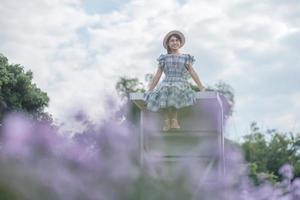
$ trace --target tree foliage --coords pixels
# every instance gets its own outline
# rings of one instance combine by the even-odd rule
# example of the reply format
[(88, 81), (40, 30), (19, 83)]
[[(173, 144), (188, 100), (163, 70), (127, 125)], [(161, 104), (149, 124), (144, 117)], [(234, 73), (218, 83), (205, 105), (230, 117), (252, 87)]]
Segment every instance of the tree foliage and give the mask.
[(252, 175), (253, 179), (257, 180), (257, 176), (261, 175), (263, 173), (274, 177), (271, 179), (277, 179), (281, 177), (278, 171), (280, 167), (287, 163), (294, 167), (294, 173), (296, 177), (300, 177), (300, 133), (295, 134), (291, 132), (285, 133), (278, 132), (276, 129), (269, 129), (263, 133), (258, 127), (256, 122), (252, 122), (250, 126), (251, 133), (245, 136), (244, 135), (244, 140), (241, 145), (244, 151), (246, 160), (254, 167), (252, 171)]
[(115, 87), (118, 93), (121, 98), (125, 98), (127, 101), (129, 98), (129, 94), (132, 92), (143, 92), (145, 91), (145, 87), (142, 82), (140, 82), (138, 78), (131, 78), (123, 77), (124, 76), (120, 77), (118, 82), (117, 82)]
[(4, 114), (8, 112), (19, 111), (28, 113), (37, 118), (42, 118), (51, 119), (50, 115), (44, 112), (44, 108), (48, 106), (49, 100), (47, 94), (37, 87), (37, 85), (32, 81), (33, 77), (33, 73), (29, 70), (30, 71), (25, 71), (23, 66), (16, 64), (9, 64), (8, 59), (4, 55), (0, 54), (0, 117), (3, 118)]

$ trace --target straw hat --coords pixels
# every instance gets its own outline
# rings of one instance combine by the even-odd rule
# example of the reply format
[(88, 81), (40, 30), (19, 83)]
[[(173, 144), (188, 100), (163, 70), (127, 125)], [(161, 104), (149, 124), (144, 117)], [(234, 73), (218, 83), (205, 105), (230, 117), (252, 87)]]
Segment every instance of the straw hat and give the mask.
[(173, 34), (175, 34), (179, 35), (180, 39), (181, 37), (181, 42), (180, 47), (182, 47), (184, 45), (185, 41), (185, 37), (182, 32), (181, 32), (177, 30), (173, 30), (166, 34), (165, 38), (164, 36), (163, 45), (166, 50), (167, 48), (167, 41), (169, 37)]

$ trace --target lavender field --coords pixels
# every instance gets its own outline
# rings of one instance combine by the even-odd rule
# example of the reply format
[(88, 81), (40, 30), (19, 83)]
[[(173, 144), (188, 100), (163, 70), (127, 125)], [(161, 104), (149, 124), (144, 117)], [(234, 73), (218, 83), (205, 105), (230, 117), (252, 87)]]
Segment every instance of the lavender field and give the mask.
[(0, 169), (0, 200), (12, 200), (16, 199), (29, 200), (51, 199), (60, 200), (79, 200), (83, 199), (100, 200), (111, 200), (160, 199), (169, 200), (194, 199), (213, 200), (217, 199), (240, 200), (300, 200), (300, 179), (293, 177), (293, 167), (287, 164), (281, 167), (279, 172), (283, 177), (282, 181), (275, 184), (263, 179), (259, 186), (254, 185), (248, 176), (249, 168), (241, 163), (245, 163), (242, 152), (230, 147), (226, 147), (226, 175), (220, 179), (215, 170), (211, 176), (213, 182), (200, 184), (196, 177), (201, 177), (202, 170), (201, 166), (187, 161), (177, 164), (175, 176), (166, 176), (160, 172), (161, 163), (147, 160), (142, 169), (139, 164), (138, 153), (138, 130), (131, 124), (126, 121), (122, 123), (117, 122), (113, 119), (109, 119), (100, 125), (93, 124), (83, 117), (77, 117), (78, 122), (84, 122), (87, 128), (84, 132), (76, 134), (72, 137), (68, 137), (60, 133), (59, 129), (45, 122), (35, 121), (22, 114), (15, 113), (6, 117), (2, 126)]

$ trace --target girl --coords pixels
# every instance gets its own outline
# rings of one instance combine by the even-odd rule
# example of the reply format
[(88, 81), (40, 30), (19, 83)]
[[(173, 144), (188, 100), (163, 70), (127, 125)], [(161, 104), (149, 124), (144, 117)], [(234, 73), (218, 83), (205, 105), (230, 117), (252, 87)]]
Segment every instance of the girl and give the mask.
[[(148, 91), (144, 95), (144, 99), (147, 104), (147, 109), (151, 111), (158, 111), (164, 113), (165, 124), (162, 131), (168, 131), (170, 128), (175, 129), (180, 129), (177, 119), (177, 109), (184, 107), (193, 105), (196, 101), (195, 96), (195, 91), (192, 90), (186, 78), (186, 73), (188, 72), (196, 83), (200, 90), (205, 92), (205, 88), (199, 79), (198, 75), (194, 70), (192, 66), (195, 60), (192, 55), (179, 52), (179, 49), (185, 44), (185, 37), (180, 31), (174, 30), (166, 34), (163, 41), (164, 48), (167, 49), (167, 54), (162, 54), (157, 58), (158, 64), (157, 71), (149, 85)], [(154, 91), (154, 88), (158, 83), (163, 71), (166, 76)]]

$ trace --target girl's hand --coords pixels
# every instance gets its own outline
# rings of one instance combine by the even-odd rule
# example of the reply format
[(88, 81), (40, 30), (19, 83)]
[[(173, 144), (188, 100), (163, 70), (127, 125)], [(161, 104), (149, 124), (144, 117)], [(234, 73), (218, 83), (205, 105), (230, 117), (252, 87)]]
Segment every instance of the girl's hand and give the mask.
[(149, 92), (155, 90), (153, 88), (149, 87), (148, 86), (148, 90)]
[(151, 85), (148, 85), (148, 91), (153, 91), (154, 87), (153, 89)]
[(202, 92), (206, 91), (206, 89), (203, 85), (202, 87), (199, 87), (200, 91)]

